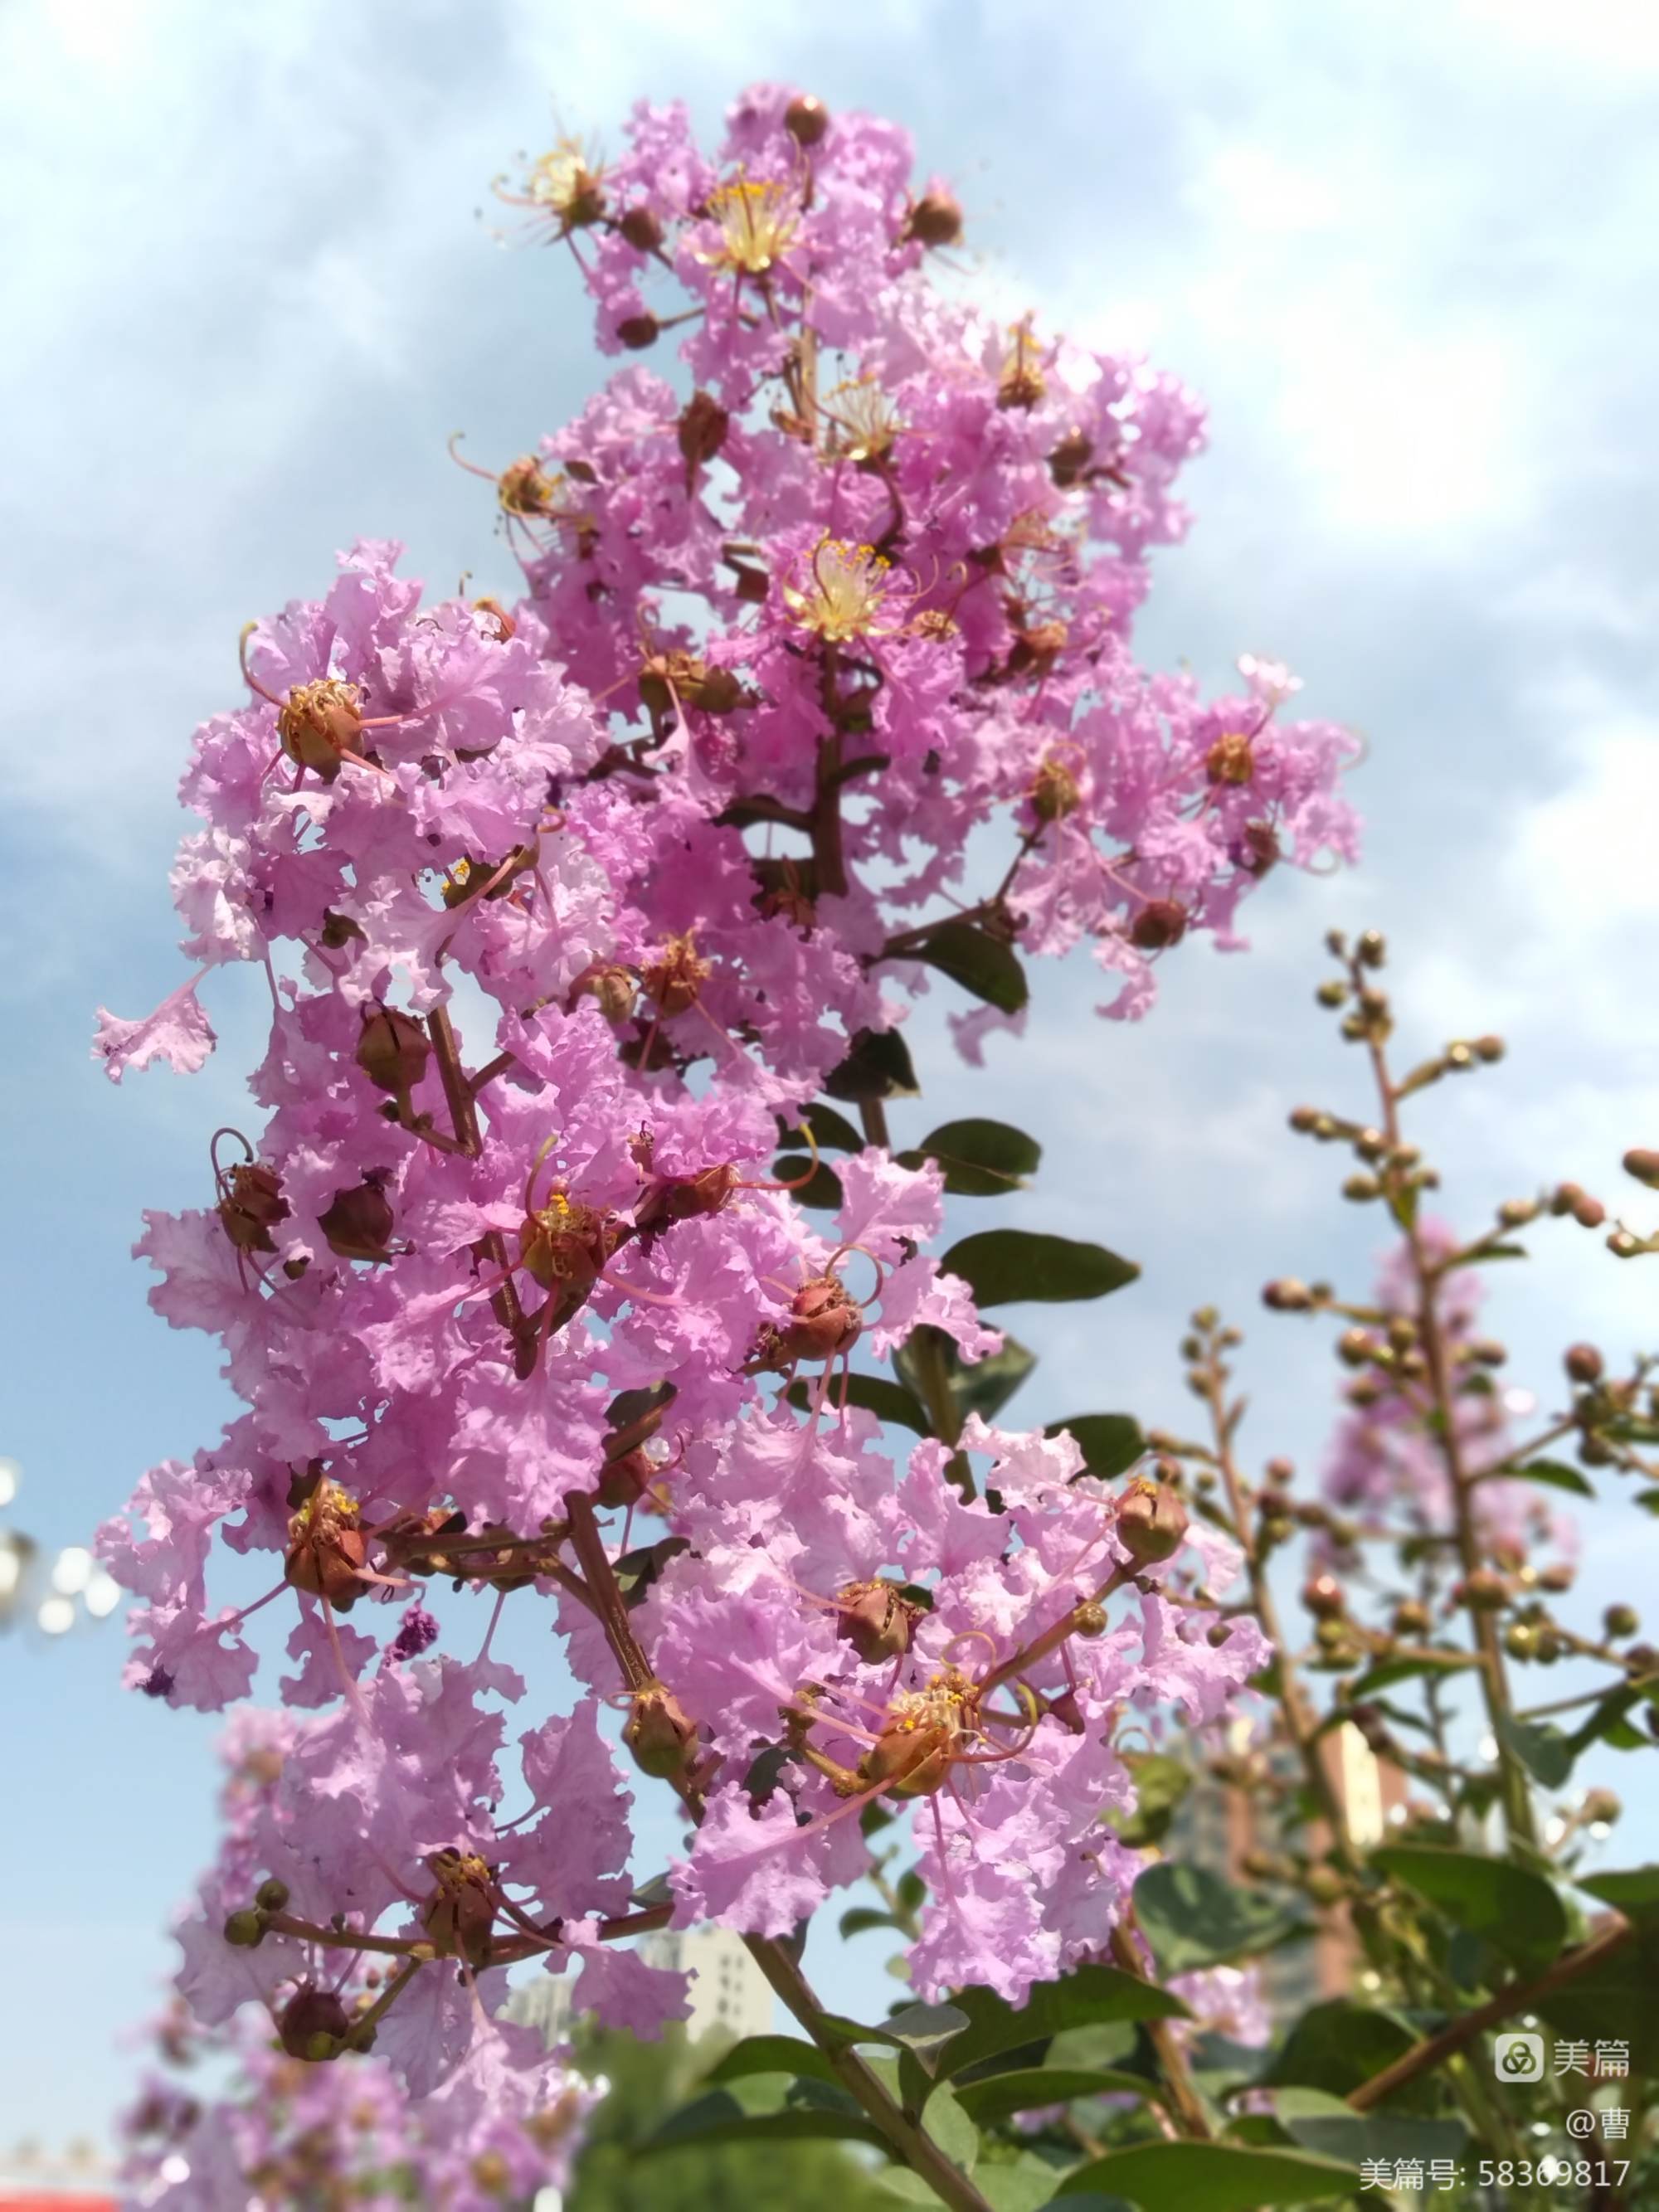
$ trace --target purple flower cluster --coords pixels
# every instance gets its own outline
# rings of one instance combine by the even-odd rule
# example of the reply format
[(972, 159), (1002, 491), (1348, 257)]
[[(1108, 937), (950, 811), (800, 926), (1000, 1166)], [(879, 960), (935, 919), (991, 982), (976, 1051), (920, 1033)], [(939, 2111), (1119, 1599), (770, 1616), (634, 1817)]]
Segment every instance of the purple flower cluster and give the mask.
[[(640, 108), (613, 167), (562, 144), (514, 194), (580, 266), (605, 351), (643, 350), (682, 324), (683, 388), (635, 364), (495, 484), (525, 596), (425, 607), (386, 544), (359, 544), (322, 600), (294, 603), (243, 640), (247, 702), (200, 729), (182, 796), (200, 817), (173, 875), (192, 961), (261, 966), (272, 1003), (257, 1140), (217, 1133), (214, 1203), (146, 1220), (157, 1311), (219, 1338), (243, 1412), (213, 1449), (152, 1470), (100, 1548), (138, 1602), (131, 1680), (175, 1705), (216, 1711), (252, 1690), (247, 1615), (276, 1598), (291, 1617), (283, 1715), (244, 1724), (259, 1764), (183, 1934), (183, 1995), (210, 2025), (257, 1998), (303, 2062), (374, 2045), (374, 2095), (481, 2127), (521, 2114), (543, 2059), (492, 2015), (504, 1965), (533, 1955), (579, 1972), (578, 2005), (645, 2033), (684, 2008), (682, 1984), (615, 1943), (651, 1917), (629, 1881), (630, 1802), (599, 1712), (617, 1705), (635, 1763), (677, 1792), (696, 1832), (668, 1876), (675, 1918), (784, 1936), (867, 1865), (860, 1814), (913, 1805), (928, 1899), (912, 1969), (921, 1995), (981, 1983), (1010, 1997), (1103, 1950), (1139, 1860), (1102, 1819), (1133, 1798), (1114, 1733), (1155, 1706), (1212, 1722), (1266, 1656), (1254, 1624), (1182, 1601), (1195, 1576), (1218, 1595), (1237, 1567), (1225, 1540), (1153, 1526), (1145, 1493), (1089, 1477), (1073, 1440), (966, 1425), (958, 1449), (988, 1465), (983, 1496), (964, 1496), (959, 1455), (930, 1438), (896, 1463), (878, 1419), (836, 1387), (855, 1350), (884, 1360), (923, 1328), (967, 1370), (1002, 1341), (933, 1257), (944, 1181), (813, 1101), (875, 1096), (854, 1080), (942, 969), (985, 1000), (957, 1024), (963, 1050), (1023, 1017), (1023, 957), (1090, 945), (1125, 1016), (1146, 1010), (1158, 958), (1196, 930), (1232, 945), (1237, 902), (1273, 866), (1350, 854), (1355, 825), (1335, 787), (1352, 739), (1279, 714), (1294, 681), (1251, 659), (1233, 696), (1140, 670), (1127, 641), (1153, 547), (1182, 533), (1172, 482), (1200, 435), (1192, 398), (1143, 365), (995, 321), (931, 274), (962, 222), (943, 185), (915, 194), (902, 131), (768, 88), (740, 100), (718, 157), (697, 150), (681, 109)], [(550, 1602), (582, 1701), (506, 1738), (524, 1680), (489, 1656), (458, 1658), (422, 1596), (442, 1577), (495, 1601), (532, 1589)], [(194, 1070), (214, 1044), (196, 977), (145, 1022), (102, 1017), (98, 1048), (112, 1078), (158, 1058)], [(839, 1211), (818, 1227), (772, 1156), (803, 1121), (838, 1158)], [(233, 1611), (209, 1594), (213, 1540), (274, 1562), (268, 1595)], [(365, 1960), (403, 1962), (368, 1999)]]

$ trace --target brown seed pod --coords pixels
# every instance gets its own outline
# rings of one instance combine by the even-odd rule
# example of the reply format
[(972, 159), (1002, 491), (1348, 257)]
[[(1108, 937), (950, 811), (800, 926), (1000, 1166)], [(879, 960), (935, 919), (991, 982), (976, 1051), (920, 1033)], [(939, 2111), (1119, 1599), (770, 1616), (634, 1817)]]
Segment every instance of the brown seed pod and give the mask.
[(361, 1030), (355, 1056), (357, 1066), (377, 1088), (399, 1099), (408, 1097), (424, 1075), (432, 1048), (423, 1027), (410, 1016), (378, 1003), (361, 1009)]
[(293, 2057), (319, 2063), (337, 2057), (346, 2045), (353, 2023), (342, 1999), (332, 1991), (302, 1983), (282, 2008), (276, 2019), (276, 2033), (284, 2051)]
[(394, 1225), (394, 1212), (384, 1192), (382, 1176), (373, 1170), (358, 1185), (335, 1193), (330, 1206), (319, 1218), (319, 1224), (331, 1250), (347, 1261), (386, 1261), (392, 1256), (390, 1245)]

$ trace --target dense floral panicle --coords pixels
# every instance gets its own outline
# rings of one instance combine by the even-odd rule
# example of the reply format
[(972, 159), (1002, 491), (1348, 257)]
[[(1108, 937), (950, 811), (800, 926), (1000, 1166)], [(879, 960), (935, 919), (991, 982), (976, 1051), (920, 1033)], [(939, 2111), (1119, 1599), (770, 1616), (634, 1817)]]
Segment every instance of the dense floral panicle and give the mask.
[[(927, 1249), (942, 1229), (943, 1178), (839, 1126), (839, 1212), (808, 1211), (773, 1167), (818, 1093), (857, 1096), (856, 1069), (945, 967), (991, 994), (951, 1020), (965, 1057), (1022, 1022), (1019, 959), (1089, 945), (1127, 1015), (1151, 1003), (1158, 963), (1190, 934), (1234, 945), (1240, 900), (1272, 870), (1350, 854), (1344, 732), (1285, 714), (1294, 679), (1249, 655), (1224, 696), (1139, 667), (1130, 642), (1152, 554), (1187, 526), (1174, 487), (1203, 429), (1191, 395), (1147, 365), (990, 316), (930, 273), (963, 226), (947, 185), (915, 182), (903, 132), (762, 86), (739, 100), (718, 150), (699, 149), (682, 107), (638, 107), (615, 160), (565, 140), (504, 195), (579, 262), (615, 374), (569, 425), (485, 468), (522, 593), (427, 604), (384, 541), (351, 548), (326, 592), (249, 628), (241, 702), (198, 731), (181, 795), (197, 817), (172, 878), (193, 975), (146, 1021), (99, 1018), (105, 1068), (200, 1066), (214, 1039), (198, 988), (216, 967), (257, 967), (272, 1009), (247, 1125), (207, 1141), (200, 1205), (144, 1223), (157, 1313), (216, 1336), (242, 1411), (213, 1450), (154, 1470), (101, 1545), (134, 1598), (135, 1687), (204, 1711), (248, 1695), (269, 1625), (284, 1711), (240, 1736), (224, 1850), (180, 1928), (183, 1993), (205, 2023), (263, 2002), (292, 2063), (362, 2063), (336, 2011), (374, 2012), (374, 2097), (425, 2099), (422, 2125), (518, 2189), (528, 2054), (493, 2018), (505, 1963), (576, 1972), (578, 2003), (642, 2031), (682, 2012), (684, 1984), (632, 1954), (631, 1820), (609, 1741), (676, 1792), (694, 1838), (672, 1875), (673, 1912), (781, 1934), (865, 1866), (861, 1807), (913, 1808), (928, 1888), (917, 1987), (986, 1980), (1009, 1996), (1105, 1947), (1136, 1860), (1109, 1825), (1133, 1795), (1116, 1735), (1164, 1706), (1198, 1728), (1218, 1720), (1263, 1656), (1249, 1623), (1210, 1626), (1232, 1563), (1201, 1531), (1157, 1565), (1068, 1442), (967, 1426), (960, 1451), (991, 1466), (988, 1496), (964, 1503), (943, 1444), (910, 1451), (842, 1391), (850, 1365), (926, 1341), (969, 1369), (1002, 1343)], [(584, 1701), (507, 1735), (524, 1683), (489, 1656), (497, 1608), (544, 1601)], [(459, 1658), (434, 1593), (447, 1581), (489, 1609)], [(191, 2159), (250, 2157), (247, 2116), (204, 2121)], [(210, 1585), (214, 1536), (248, 1559), (234, 1608)], [(683, 375), (636, 358), (678, 342)]]

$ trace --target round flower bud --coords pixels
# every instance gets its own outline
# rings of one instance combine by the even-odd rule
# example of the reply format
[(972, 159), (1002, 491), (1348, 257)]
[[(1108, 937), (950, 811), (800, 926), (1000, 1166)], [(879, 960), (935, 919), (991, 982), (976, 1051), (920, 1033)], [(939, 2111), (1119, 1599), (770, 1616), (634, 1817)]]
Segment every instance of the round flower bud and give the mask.
[(261, 1882), (255, 1894), (255, 1905), (264, 1912), (279, 1912), (284, 1911), (289, 1901), (290, 1894), (288, 1884), (277, 1878), (270, 1877)]
[(799, 145), (807, 149), (818, 144), (825, 136), (830, 123), (829, 111), (821, 100), (811, 94), (798, 94), (789, 103), (784, 116), (785, 127)]
[(1312, 1578), (1304, 1585), (1301, 1595), (1304, 1607), (1320, 1620), (1340, 1618), (1346, 1608), (1346, 1597), (1339, 1583), (1330, 1575), (1321, 1575)]
[(425, 1073), (432, 1048), (422, 1027), (408, 1015), (380, 1005), (362, 1007), (361, 1030), (355, 1056), (358, 1066), (376, 1087), (398, 1098), (406, 1097), (418, 1085)]
[(1594, 1788), (1588, 1791), (1579, 1809), (1582, 1819), (1588, 1822), (1611, 1825), (1620, 1818), (1623, 1808), (1621, 1801), (1611, 1789)]
[(1333, 1905), (1340, 1901), (1347, 1893), (1347, 1885), (1340, 1875), (1334, 1869), (1321, 1864), (1309, 1868), (1303, 1879), (1303, 1886), (1313, 1903), (1326, 1906)]
[(1650, 1188), (1659, 1189), (1659, 1152), (1639, 1148), (1633, 1148), (1625, 1152), (1622, 1164), (1626, 1172)]
[(1382, 1186), (1377, 1178), (1368, 1174), (1356, 1173), (1345, 1180), (1341, 1187), (1342, 1196), (1352, 1202), (1367, 1202), (1376, 1199), (1382, 1195)]
[(1504, 1632), (1504, 1648), (1510, 1656), (1523, 1662), (1531, 1661), (1538, 1656), (1539, 1632), (1535, 1623), (1517, 1621), (1510, 1624)]
[(653, 252), (661, 246), (665, 235), (660, 220), (647, 206), (639, 204), (629, 208), (622, 216), (617, 225), (618, 231), (626, 242), (637, 251), (647, 253)]
[(915, 240), (931, 249), (955, 245), (962, 236), (963, 216), (960, 206), (949, 193), (940, 191), (929, 191), (911, 206), (902, 234), (902, 241)]
[(1091, 1640), (1103, 1633), (1107, 1624), (1107, 1615), (1103, 1605), (1095, 1599), (1081, 1601), (1073, 1611), (1073, 1632)]
[(1039, 764), (1027, 793), (1035, 816), (1042, 823), (1049, 823), (1063, 819), (1076, 811), (1081, 797), (1074, 777), (1060, 761), (1049, 755)]
[(1118, 1540), (1137, 1567), (1160, 1563), (1171, 1558), (1184, 1541), (1188, 1524), (1187, 1510), (1168, 1488), (1142, 1477), (1135, 1480), (1117, 1502), (1114, 1527)]
[(1392, 1632), (1397, 1637), (1412, 1637), (1428, 1633), (1431, 1626), (1431, 1619), (1428, 1608), (1419, 1601), (1407, 1600), (1395, 1607), (1391, 1622)]
[(1622, 1640), (1634, 1636), (1639, 1629), (1639, 1618), (1634, 1609), (1626, 1603), (1615, 1603), (1607, 1607), (1603, 1615), (1604, 1633), (1609, 1639)]
[(1505, 1048), (1503, 1039), (1494, 1035), (1486, 1035), (1473, 1040), (1473, 1048), (1477, 1057), (1485, 1063), (1494, 1064), (1504, 1057)]
[(1274, 1279), (1265, 1285), (1261, 1295), (1264, 1305), (1273, 1311), (1298, 1312), (1310, 1310), (1313, 1302), (1306, 1285), (1296, 1279), (1285, 1278)]
[(1321, 1118), (1318, 1109), (1306, 1105), (1301, 1105), (1292, 1109), (1288, 1117), (1289, 1127), (1299, 1133), (1312, 1133)]
[(647, 311), (622, 319), (616, 326), (616, 336), (625, 349), (631, 350), (643, 350), (654, 344), (661, 331), (658, 317)]
[(319, 1218), (319, 1224), (331, 1250), (348, 1261), (383, 1261), (392, 1257), (389, 1248), (394, 1224), (394, 1213), (377, 1176), (371, 1173), (356, 1187), (336, 1192), (330, 1206)]
[(1316, 993), (1316, 1002), (1323, 1007), (1333, 1010), (1339, 1008), (1345, 1004), (1348, 995), (1349, 987), (1346, 982), (1340, 979), (1331, 979), (1319, 985)]
[(1476, 1568), (1457, 1587), (1456, 1595), (1459, 1601), (1472, 1611), (1492, 1612), (1501, 1610), (1509, 1601), (1508, 1589), (1503, 1577), (1490, 1568)]
[(1164, 949), (1178, 944), (1185, 933), (1188, 919), (1186, 909), (1179, 902), (1169, 899), (1153, 899), (1142, 908), (1136, 916), (1129, 931), (1130, 941), (1138, 950), (1149, 951)]
[(223, 1935), (227, 1943), (238, 1948), (256, 1948), (264, 1939), (266, 1930), (264, 1917), (258, 1910), (242, 1909), (230, 1914), (224, 1923)]
[(1358, 941), (1357, 951), (1359, 960), (1363, 964), (1374, 969), (1382, 967), (1387, 957), (1386, 940), (1381, 933), (1373, 929), (1364, 932)]
[(1567, 1348), (1563, 1356), (1563, 1364), (1571, 1380), (1581, 1384), (1590, 1384), (1599, 1381), (1604, 1371), (1603, 1358), (1598, 1348), (1588, 1343), (1577, 1343)]
[(1593, 1197), (1586, 1194), (1581, 1196), (1571, 1208), (1572, 1218), (1578, 1225), (1589, 1229), (1599, 1228), (1607, 1218), (1605, 1204)]
[(335, 2058), (349, 2037), (352, 2023), (342, 1999), (331, 1991), (304, 1984), (290, 1996), (276, 2017), (276, 2024), (282, 2047), (292, 2057), (319, 2063)]

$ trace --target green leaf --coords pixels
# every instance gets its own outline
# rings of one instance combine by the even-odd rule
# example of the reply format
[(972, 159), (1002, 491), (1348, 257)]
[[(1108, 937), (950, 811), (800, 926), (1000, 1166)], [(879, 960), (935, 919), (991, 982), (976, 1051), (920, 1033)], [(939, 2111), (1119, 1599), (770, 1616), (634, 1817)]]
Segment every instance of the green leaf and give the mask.
[(1164, 1973), (1173, 1974), (1222, 1964), (1262, 1953), (1308, 1931), (1284, 1907), (1256, 1892), (1236, 1887), (1200, 1866), (1162, 1861), (1146, 1869), (1135, 1882), (1135, 1915)]
[(927, 1899), (928, 1893), (928, 1884), (919, 1873), (913, 1869), (906, 1870), (900, 1877), (896, 1889), (900, 1907), (909, 1913), (917, 1911)]
[(1357, 2166), (1364, 2160), (1417, 2160), (1425, 2166), (1436, 2160), (1455, 2160), (1464, 2149), (1469, 2131), (1462, 2118), (1433, 2118), (1382, 2112), (1356, 2113), (1341, 2099), (1319, 2090), (1292, 2087), (1278, 2092), (1274, 2106), (1280, 2124), (1301, 2148)]
[[(1266, 2084), (1312, 2087), (1343, 2097), (1412, 2048), (1418, 2039), (1412, 2027), (1396, 2014), (1339, 1998), (1316, 2004), (1301, 2015), (1261, 2078)], [(1432, 2081), (1414, 2086), (1418, 2098), (1435, 2098), (1438, 2093)]]
[(1046, 1425), (1044, 1435), (1070, 1434), (1083, 1453), (1085, 1461), (1084, 1474), (1108, 1480), (1125, 1472), (1147, 1449), (1145, 1438), (1134, 1417), (1118, 1413), (1075, 1415)]
[(1659, 1486), (1642, 1490), (1632, 1494), (1635, 1504), (1650, 1514), (1659, 1516)]
[(635, 2158), (649, 2157), (692, 2143), (824, 2139), (859, 2141), (884, 2150), (884, 2137), (858, 2114), (831, 2106), (804, 2105), (769, 2111), (750, 2111), (727, 2087), (711, 2090), (673, 2113), (634, 2150)]
[[(855, 1372), (848, 1376), (832, 1378), (825, 1402), (830, 1408), (841, 1406), (844, 1389), (849, 1403), (873, 1412), (883, 1423), (902, 1425), (924, 1437), (931, 1432), (926, 1412), (910, 1390), (884, 1377)], [(817, 1383), (798, 1380), (784, 1393), (788, 1402), (800, 1411), (810, 1410)]]
[(1052, 2200), (1056, 2181), (1055, 2169), (1044, 2160), (1029, 2152), (1011, 2160), (981, 2165), (975, 2175), (975, 2185), (995, 2212), (1036, 2212)]
[(958, 2084), (956, 2093), (964, 2110), (981, 2125), (1002, 2120), (1015, 2112), (1107, 2094), (1124, 2094), (1143, 2099), (1152, 2093), (1155, 2085), (1145, 2077), (1111, 2069), (1077, 2069), (1045, 2066), (1018, 2069)]
[(845, 1201), (840, 1178), (828, 1164), (821, 1160), (814, 1165), (808, 1155), (785, 1154), (774, 1160), (771, 1172), (775, 1180), (796, 1185), (791, 1194), (796, 1203), (809, 1210), (837, 1211)]
[(1560, 1790), (1571, 1775), (1577, 1754), (1574, 1741), (1553, 1723), (1528, 1722), (1505, 1716), (1498, 1717), (1496, 1727), (1500, 1741), (1515, 1755), (1541, 1785), (1549, 1790)]
[(842, 1913), (839, 1918), (838, 1929), (841, 1936), (844, 1939), (879, 1928), (896, 1929), (899, 1924), (890, 1913), (878, 1909), (865, 1907), (854, 1907)]
[(822, 1101), (815, 1101), (799, 1112), (793, 1127), (781, 1116), (777, 1117), (781, 1145), (796, 1134), (800, 1126), (809, 1127), (820, 1151), (835, 1150), (856, 1152), (865, 1149), (866, 1140), (861, 1132), (836, 1109)]
[(1566, 1463), (1548, 1459), (1532, 1461), (1522, 1467), (1504, 1470), (1504, 1480), (1524, 1480), (1583, 1497), (1594, 1498), (1596, 1494), (1592, 1485), (1578, 1469)]
[(943, 1124), (921, 1139), (917, 1149), (899, 1154), (900, 1164), (918, 1167), (925, 1158), (933, 1160), (942, 1168), (946, 1193), (964, 1196), (997, 1196), (1025, 1187), (1026, 1178), (1036, 1171), (1041, 1158), (1041, 1146), (1026, 1133), (1007, 1123), (988, 1119), (964, 1119)]
[(1576, 1886), (1632, 1921), (1659, 1921), (1659, 1864), (1650, 1864), (1632, 1869), (1600, 1873), (1577, 1880)]
[(815, 2044), (787, 2035), (768, 2034), (746, 2037), (725, 2054), (704, 2080), (709, 2087), (756, 2075), (777, 2075), (811, 2078), (834, 2085), (837, 2079), (827, 2057)]
[(1397, 1844), (1374, 1852), (1371, 1865), (1423, 1895), (1455, 1923), (1480, 1936), (1523, 1970), (1541, 1967), (1555, 1958), (1566, 1941), (1569, 1918), (1560, 1897), (1547, 1879), (1508, 1860), (1424, 1844)]
[(1359, 1701), (1384, 1688), (1416, 1677), (1443, 1674), (1480, 1664), (1477, 1655), (1449, 1651), (1431, 1656), (1385, 1661), (1369, 1669), (1353, 1682), (1348, 1693), (1350, 1701)]
[(1006, 1012), (1017, 1012), (1029, 1002), (1029, 987), (1023, 966), (1011, 946), (1004, 940), (964, 921), (946, 920), (931, 929), (927, 938), (903, 955), (933, 966), (975, 995)]
[(1532, 2007), (1559, 2036), (1575, 2039), (1607, 2039), (1627, 2043), (1632, 2077), (1650, 2079), (1659, 2072), (1659, 2007), (1653, 1994), (1659, 1984), (1659, 1914), (1653, 1904), (1653, 1885), (1659, 1882), (1659, 1871), (1649, 1867), (1625, 1875), (1595, 1876), (1579, 1886), (1590, 1889), (1597, 1883), (1627, 1884), (1626, 1901), (1607, 1896), (1601, 1901), (1618, 1904), (1636, 1923), (1636, 1935), (1595, 1967), (1535, 2000)]
[(980, 1231), (959, 1241), (943, 1255), (940, 1266), (969, 1283), (979, 1307), (1023, 1301), (1060, 1302), (1094, 1298), (1117, 1290), (1137, 1279), (1139, 1268), (1103, 1247), (1048, 1234), (1011, 1229)]
[(1093, 1965), (1080, 1967), (1060, 1981), (1035, 1984), (1025, 2006), (1017, 2010), (988, 1990), (978, 1988), (963, 1992), (957, 2002), (970, 2021), (945, 2047), (939, 2069), (941, 2078), (953, 2077), (998, 2053), (1046, 2041), (1062, 2031), (1097, 2022), (1189, 2017), (1186, 2006), (1170, 1993), (1116, 1968)]
[(920, 1096), (920, 1088), (908, 1047), (898, 1030), (859, 1030), (847, 1057), (823, 1079), (823, 1087), (832, 1097), (852, 1102)]
[(926, 2057), (949, 2041), (969, 2025), (969, 2014), (955, 2003), (927, 2004), (917, 2002), (891, 2014), (884, 2025), (887, 2039), (905, 2045)]
[(1194, 1774), (1183, 1763), (1166, 1754), (1128, 1753), (1122, 1755), (1135, 1784), (1136, 1801), (1133, 1814), (1114, 1816), (1114, 1829), (1121, 1841), (1140, 1848), (1158, 1843), (1168, 1830), (1181, 1803), (1193, 1786)]
[(1255, 2148), (1224, 2142), (1158, 2142), (1119, 2149), (1066, 2175), (1062, 2193), (1052, 2199), (1053, 2212), (1065, 2212), (1077, 2197), (1091, 2192), (1126, 2198), (1146, 2212), (1257, 2212), (1257, 2208), (1300, 2205), (1346, 2196), (1356, 2189), (1360, 2179), (1356, 2166), (1298, 2150)]
[[(1012, 1337), (1006, 1337), (1001, 1351), (975, 1363), (963, 1363), (953, 1340), (929, 1324), (921, 1324), (898, 1348), (892, 1361), (896, 1370), (920, 1405), (926, 1401), (916, 1348), (919, 1339), (936, 1346), (943, 1358), (950, 1393), (962, 1419), (976, 1411), (988, 1421), (1012, 1397), (1036, 1364), (1036, 1356)], [(924, 1413), (921, 1433), (931, 1433), (931, 1425)]]

